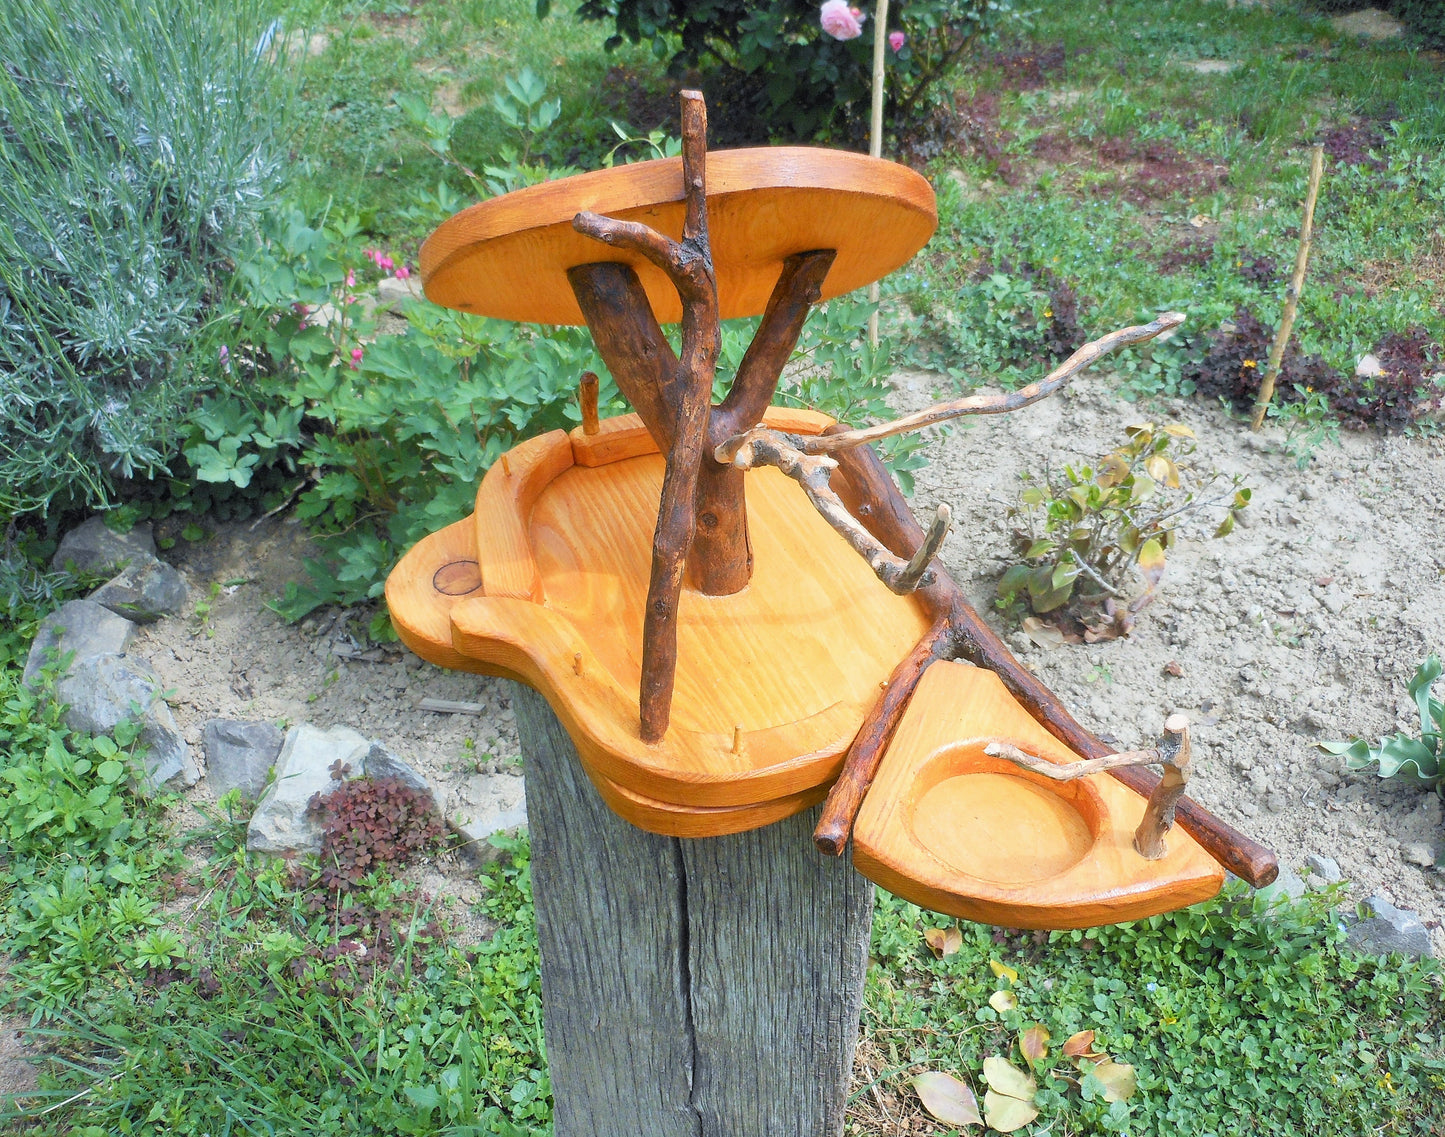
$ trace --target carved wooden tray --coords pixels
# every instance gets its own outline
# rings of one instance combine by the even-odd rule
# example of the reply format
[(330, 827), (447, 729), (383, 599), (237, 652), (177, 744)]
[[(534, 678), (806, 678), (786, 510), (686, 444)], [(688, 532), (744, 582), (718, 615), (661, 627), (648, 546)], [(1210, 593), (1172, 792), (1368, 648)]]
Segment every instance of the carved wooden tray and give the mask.
[[(757, 472), (746, 483), (756, 559), (753, 580), (741, 593), (722, 598), (685, 592), (679, 614), (679, 655), (672, 725), (660, 745), (646, 746), (639, 738), (637, 699), (643, 605), (663, 461), (635, 415), (605, 422), (597, 435), (554, 433), (524, 443), (492, 467), (479, 491), (475, 519), (430, 536), (403, 559), (387, 582), (387, 598), (399, 635), (414, 651), (440, 666), (515, 677), (543, 692), (567, 728), (589, 773), (615, 810), (646, 829), (690, 836), (734, 832), (780, 819), (819, 801), (883, 682), (928, 626), (918, 600), (892, 595), (817, 514), (797, 486), (772, 470)], [(825, 415), (775, 408), (764, 421), (791, 432), (816, 433), (832, 422)]]
[(1146, 799), (1106, 774), (1059, 783), (982, 753), (988, 742), (1003, 741), (1062, 764), (1079, 759), (1018, 705), (994, 673), (961, 663), (939, 661), (929, 665), (893, 738), (854, 828), (854, 866), (880, 885), (924, 907), (981, 922), (1017, 928), (1083, 928), (1155, 915), (1209, 898), (1223, 885), (1223, 870), (1181, 827), (1168, 832), (1165, 857), (1150, 862), (1133, 850), (1133, 834), (1143, 814)]
[[(803, 147), (774, 147), (712, 152), (706, 162), (708, 223), (722, 319), (763, 313), (785, 257), (814, 250), (838, 250), (821, 292), (824, 300), (867, 285), (906, 263), (931, 235), (937, 222), (934, 192), (925, 179), (905, 166), (855, 153)], [(533, 186), (481, 202), (447, 220), (424, 242), (419, 259), (426, 296), (437, 304), (497, 318), (553, 324), (582, 324), (583, 318), (566, 276), (567, 268), (595, 262), (627, 263), (635, 269), (660, 323), (680, 320), (681, 305), (676, 289), (662, 271), (636, 253), (603, 245), (572, 229), (577, 212), (590, 211), (621, 220), (642, 222), (673, 239), (681, 235), (684, 209), (681, 157), (619, 166)]]

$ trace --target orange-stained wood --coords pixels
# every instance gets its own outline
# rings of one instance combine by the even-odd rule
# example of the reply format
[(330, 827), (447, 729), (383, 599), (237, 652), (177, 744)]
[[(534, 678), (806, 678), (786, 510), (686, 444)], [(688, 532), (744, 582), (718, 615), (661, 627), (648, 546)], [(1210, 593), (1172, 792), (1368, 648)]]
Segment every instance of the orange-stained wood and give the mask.
[(537, 498), (557, 476), (572, 465), (572, 448), (567, 434), (558, 429), (519, 444), (493, 464), (484, 477), (476, 499), (476, 546), (487, 554), (479, 559), (485, 594), (542, 601), (541, 586), (525, 523)]
[(588, 776), (609, 808), (620, 817), (639, 828), (665, 836), (699, 838), (746, 832), (779, 821), (810, 808), (825, 797), (829, 788), (825, 785), (755, 805), (726, 807), (685, 806), (649, 798), (618, 786), (587, 768)]
[(977, 921), (1015, 928), (1082, 928), (1140, 918), (1208, 899), (1223, 885), (1223, 872), (1214, 860), (1178, 826), (1168, 834), (1165, 857), (1148, 861), (1133, 849), (1133, 835), (1145, 810), (1146, 799), (1106, 774), (1061, 784), (982, 753), (988, 742), (1007, 741), (1027, 751), (1063, 763), (1079, 760), (1012, 698), (996, 674), (962, 663), (939, 661), (929, 666), (894, 736), (854, 828), (854, 865), (877, 883), (923, 907)]
[(470, 516), (424, 538), (410, 549), (387, 577), (386, 595), (390, 617), (400, 640), (419, 657), (446, 669), (481, 672), (486, 670), (482, 664), (461, 654), (452, 645), (450, 618), (451, 605), (468, 596), (481, 594), (481, 579), (477, 560), (475, 525)]
[[(930, 237), (936, 225), (935, 195), (924, 177), (901, 165), (848, 152), (798, 147), (776, 147), (714, 152), (707, 158), (707, 210), (722, 318), (757, 315), (764, 310), (787, 257), (814, 249), (838, 250), (822, 289), (823, 300), (860, 288), (905, 264)], [(644, 224), (673, 239), (681, 237), (684, 207), (681, 158), (670, 158), (601, 170), (540, 184), (481, 202), (445, 221), (423, 244), (419, 263), (427, 297), (440, 305), (504, 319), (553, 324), (582, 324), (583, 318), (565, 273), (570, 267), (597, 262), (627, 263), (635, 269), (659, 322), (676, 322), (682, 314), (677, 291), (664, 273), (637, 253), (603, 246), (573, 229), (572, 220), (581, 210)]]

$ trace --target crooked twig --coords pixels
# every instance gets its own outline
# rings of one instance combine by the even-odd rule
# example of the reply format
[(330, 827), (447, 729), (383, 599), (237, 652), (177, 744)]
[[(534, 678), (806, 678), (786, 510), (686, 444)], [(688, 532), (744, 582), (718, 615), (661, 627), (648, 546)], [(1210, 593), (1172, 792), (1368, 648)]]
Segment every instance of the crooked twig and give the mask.
[(950, 525), (950, 511), (948, 505), (940, 505), (933, 521), (918, 548), (908, 561), (894, 554), (870, 533), (851, 512), (830, 485), (830, 476), (839, 463), (825, 454), (811, 455), (802, 452), (792, 444), (796, 436), (760, 427), (744, 432), (742, 444), (732, 451), (731, 464), (741, 470), (772, 465), (798, 483), (819, 513), (867, 563), (882, 582), (893, 592), (901, 595), (932, 583), (935, 578), (929, 564), (942, 544)]
[(1164, 775), (1149, 795), (1144, 815), (1135, 833), (1134, 848), (1146, 859), (1159, 859), (1166, 853), (1164, 838), (1174, 822), (1176, 806), (1187, 785), (1192, 755), (1186, 715), (1174, 714), (1166, 720), (1162, 737), (1154, 748), (1118, 753), (1070, 763), (1058, 763), (1028, 753), (1009, 743), (997, 742), (985, 746), (985, 753), (1056, 781), (1070, 781), (1125, 767), (1162, 765)]
[[(1122, 347), (1144, 342), (1180, 325), (1186, 317), (1180, 313), (1168, 312), (1148, 324), (1121, 329), (1084, 345), (1047, 376), (1016, 391), (1001, 395), (973, 395), (945, 402), (889, 422), (828, 435), (790, 437), (789, 442), (804, 454), (823, 454), (874, 442), (890, 436), (914, 431), (962, 416), (1006, 413), (1027, 407), (1057, 392), (1079, 373), (1105, 355)], [(731, 462), (733, 453), (742, 445), (748, 435), (767, 428), (756, 428), (727, 440), (715, 450), (718, 462)]]
[(716, 462), (742, 470), (770, 464), (798, 482), (819, 512), (868, 563), (878, 577), (895, 593), (904, 594), (935, 579), (928, 566), (948, 532), (950, 507), (940, 504), (924, 540), (906, 563), (887, 549), (849, 511), (828, 482), (837, 464), (828, 454), (851, 449), (892, 435), (912, 431), (964, 415), (1004, 413), (1030, 405), (1056, 392), (1081, 370), (1120, 346), (1143, 342), (1179, 325), (1185, 316), (1167, 312), (1149, 324), (1118, 330), (1082, 347), (1044, 379), (1003, 396), (971, 396), (948, 402), (897, 420), (871, 427), (812, 436), (792, 434), (759, 425), (731, 436), (713, 448)]
[(706, 107), (701, 92), (685, 90), (681, 94), (685, 215), (682, 240), (677, 242), (639, 223), (619, 221), (588, 212), (577, 213), (573, 223), (575, 230), (612, 246), (639, 253), (667, 274), (683, 302), (680, 381), (653, 545), (647, 604), (644, 619), (639, 706), (641, 737), (645, 743), (661, 741), (669, 722), (677, 659), (677, 614), (685, 567), (696, 529), (695, 490), (704, 453), (713, 379), (720, 345), (717, 291), (708, 234), (705, 177), (706, 151)]

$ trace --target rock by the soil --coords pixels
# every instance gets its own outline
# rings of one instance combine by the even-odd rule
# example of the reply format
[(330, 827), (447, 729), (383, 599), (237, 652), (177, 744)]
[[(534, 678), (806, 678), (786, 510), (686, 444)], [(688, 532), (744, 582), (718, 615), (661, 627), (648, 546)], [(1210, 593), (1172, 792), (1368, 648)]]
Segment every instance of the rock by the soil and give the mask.
[(479, 865), (486, 865), (499, 859), (504, 853), (489, 840), (495, 836), (517, 837), (527, 824), (527, 816), (525, 799), (510, 809), (483, 814), (476, 819), (459, 824), (455, 828), (464, 841), (461, 851)]
[(391, 277), (384, 277), (378, 283), (376, 289), (376, 300), (378, 308), (392, 308), (407, 301), (424, 299), (419, 281), (413, 276), (404, 280)]
[(1371, 915), (1356, 922), (1347, 930), (1348, 942), (1358, 951), (1374, 955), (1396, 953), (1411, 957), (1432, 956), (1430, 935), (1416, 913), (1396, 908), (1387, 897), (1378, 893), (1364, 903)]
[(435, 805), (437, 801), (437, 795), (424, 776), (403, 761), (380, 743), (372, 742), (364, 761), (365, 770), (368, 777), (377, 779), (392, 778), (411, 788), (430, 797)]
[(125, 533), (117, 533), (106, 526), (103, 516), (96, 515), (64, 535), (51, 562), (52, 568), (61, 569), (71, 563), (82, 572), (101, 572), (119, 568), (133, 561), (155, 557), (156, 550), (151, 523), (141, 522)]
[(177, 613), (184, 607), (188, 594), (188, 586), (179, 572), (169, 565), (152, 557), (135, 559), (114, 578), (94, 591), (89, 599), (125, 618), (139, 624), (151, 623), (163, 616)]
[(276, 778), (263, 794), (248, 824), (247, 847), (254, 851), (275, 854), (321, 851), (322, 826), (307, 814), (307, 807), (314, 794), (326, 794), (339, 783), (333, 771), (346, 780), (365, 774), (365, 761), (372, 744), (355, 730), (341, 725), (325, 731), (305, 723), (289, 730), (275, 763)]
[(1331, 857), (1317, 854), (1309, 854), (1305, 860), (1305, 865), (1312, 875), (1319, 878), (1324, 883), (1339, 883), (1343, 878), (1341, 870), (1335, 859)]
[(30, 650), (21, 680), (29, 686), (43, 667), (72, 652), (75, 662), (92, 655), (124, 653), (136, 631), (135, 624), (91, 600), (79, 599), (67, 602), (42, 620)]
[(285, 737), (279, 727), (267, 722), (215, 719), (206, 723), (201, 734), (208, 781), (218, 797), (238, 787), (253, 801), (264, 791), (270, 769), (276, 762)]
[(1294, 902), (1300, 899), (1306, 894), (1306, 885), (1299, 875), (1286, 864), (1280, 863), (1278, 875), (1275, 882), (1258, 891), (1260, 895), (1271, 900), (1287, 899)]
[(1408, 863), (1427, 868), (1434, 866), (1437, 860), (1436, 850), (1427, 842), (1413, 842), (1403, 848), (1402, 854)]
[(188, 787), (200, 779), (201, 772), (168, 705), (160, 695), (161, 685), (151, 668), (141, 660), (115, 653), (102, 653), (75, 660), (67, 676), (55, 685), (55, 699), (69, 705), (64, 718), (70, 729), (92, 733), (110, 733), (124, 720), (136, 718), (141, 724), (139, 740), (142, 745), (144, 769), (136, 772), (143, 787), (150, 791), (175, 780)]

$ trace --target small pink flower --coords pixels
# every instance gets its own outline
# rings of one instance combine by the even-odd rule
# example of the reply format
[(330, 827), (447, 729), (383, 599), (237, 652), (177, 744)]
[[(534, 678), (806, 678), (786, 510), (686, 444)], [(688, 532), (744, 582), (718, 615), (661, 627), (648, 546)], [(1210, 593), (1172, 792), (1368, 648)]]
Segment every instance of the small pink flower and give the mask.
[(358, 370), (364, 356), (364, 349), (359, 346), (352, 350), (350, 366), (352, 370)]
[(363, 255), (374, 263), (378, 263), (382, 254), (377, 249), (369, 248), (364, 250)]
[(840, 41), (852, 40), (862, 35), (862, 25), (866, 18), (858, 8), (849, 6), (845, 0), (826, 0), (820, 11), (820, 24), (825, 33)]
[(888, 42), (893, 52), (898, 53), (906, 43), (906, 35), (901, 31), (894, 31), (888, 35)]
[(229, 357), (229, 351), (227, 345), (222, 344), (219, 349), (219, 362), (224, 365), (228, 363)]
[(347, 288), (355, 288), (357, 283), (354, 269), (348, 269), (345, 279), (345, 284)]
[(382, 255), (377, 262), (378, 266), (385, 271), (391, 271), (394, 267), (394, 262), (390, 256)]
[(292, 307), (294, 312), (299, 318), (299, 323), (301, 327), (306, 327), (306, 321), (310, 311), (309, 306), (303, 302), (298, 301), (293, 303)]
[(405, 280), (410, 277), (411, 271), (407, 265), (403, 264), (395, 269), (394, 275), (396, 279)]

